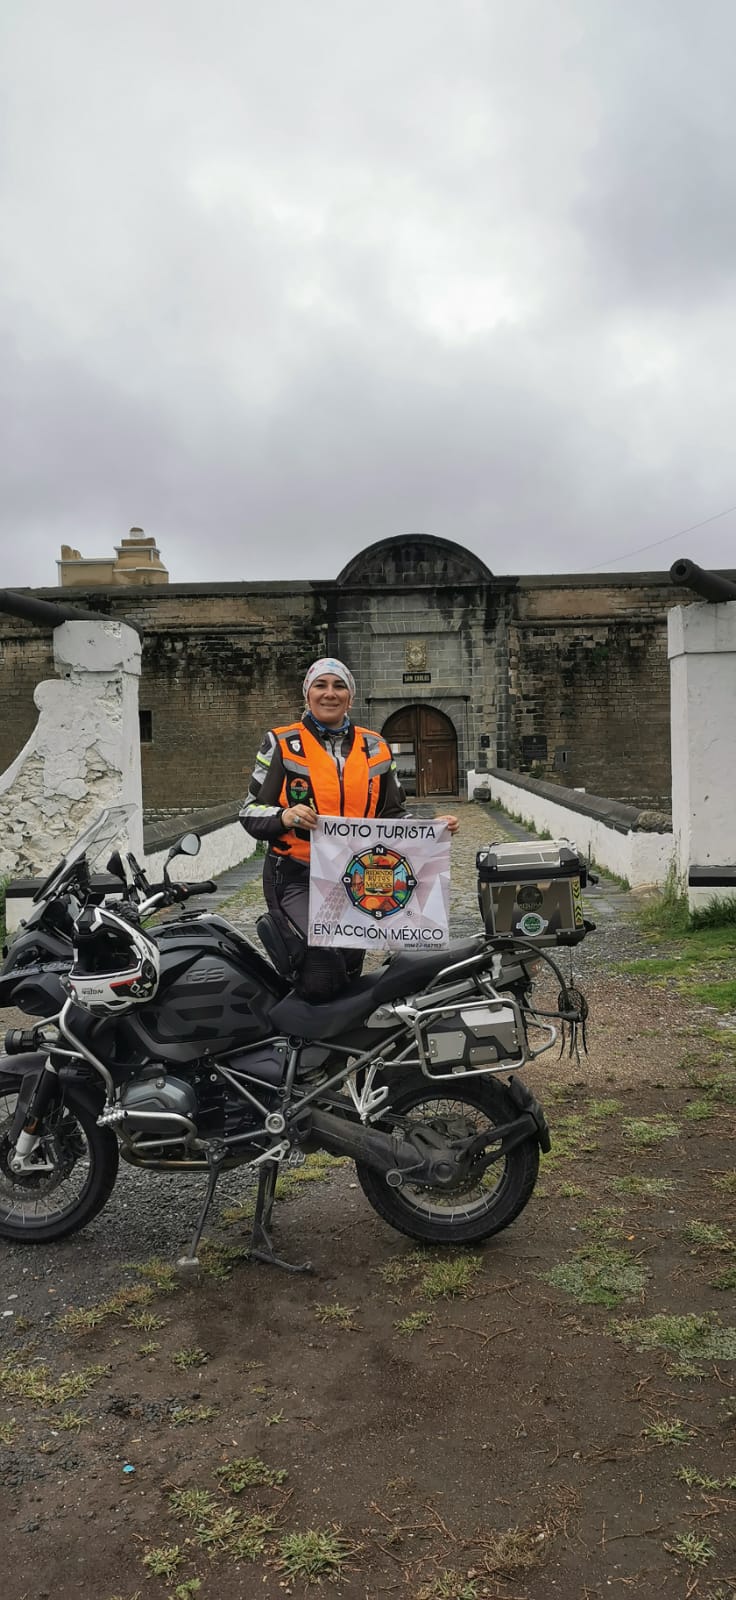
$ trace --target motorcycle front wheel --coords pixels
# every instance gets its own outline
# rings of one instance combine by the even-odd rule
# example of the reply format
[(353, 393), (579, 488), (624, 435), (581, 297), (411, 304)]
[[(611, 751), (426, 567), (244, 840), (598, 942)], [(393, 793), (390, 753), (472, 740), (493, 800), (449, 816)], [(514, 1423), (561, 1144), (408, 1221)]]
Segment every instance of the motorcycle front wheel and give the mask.
[(11, 1147), (9, 1138), (20, 1081), (4, 1074), (0, 1078), (0, 1238), (27, 1243), (45, 1243), (59, 1240), (81, 1229), (102, 1209), (115, 1183), (118, 1167), (118, 1143), (109, 1130), (98, 1128), (95, 1114), (71, 1087), (65, 1089), (63, 1100), (50, 1105), (44, 1117), (39, 1144), (34, 1152), (35, 1168), (16, 1174), (10, 1166)]
[[(465, 1188), (448, 1191), (431, 1190), (407, 1183), (400, 1189), (391, 1188), (379, 1174), (356, 1162), (358, 1180), (372, 1208), (395, 1229), (420, 1242), (449, 1245), (478, 1243), (507, 1227), (525, 1207), (534, 1189), (539, 1167), (539, 1144), (532, 1136), (480, 1173), (469, 1175)], [(421, 1121), (451, 1139), (466, 1138), (490, 1126), (512, 1122), (520, 1112), (505, 1086), (493, 1078), (434, 1084), (420, 1073), (404, 1080), (391, 1096), (390, 1113), (377, 1124), (384, 1130), (407, 1128)]]

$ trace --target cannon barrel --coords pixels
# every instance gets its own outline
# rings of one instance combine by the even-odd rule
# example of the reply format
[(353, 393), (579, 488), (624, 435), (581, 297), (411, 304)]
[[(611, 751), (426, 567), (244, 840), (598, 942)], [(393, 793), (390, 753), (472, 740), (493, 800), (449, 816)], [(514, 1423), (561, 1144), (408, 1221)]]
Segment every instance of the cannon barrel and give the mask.
[(715, 603), (732, 601), (736, 600), (736, 583), (720, 574), (703, 570), (697, 563), (686, 558), (681, 558), (673, 564), (670, 570), (670, 577), (675, 585), (690, 588), (708, 602)]
[[(107, 615), (87, 610), (71, 605), (39, 599), (34, 595), (19, 593), (9, 590), (0, 590), (0, 613), (17, 616), (36, 623), (41, 626), (53, 629), (68, 621), (100, 621), (109, 623), (112, 619)], [(142, 630), (139, 624), (129, 617), (119, 619), (140, 635)]]

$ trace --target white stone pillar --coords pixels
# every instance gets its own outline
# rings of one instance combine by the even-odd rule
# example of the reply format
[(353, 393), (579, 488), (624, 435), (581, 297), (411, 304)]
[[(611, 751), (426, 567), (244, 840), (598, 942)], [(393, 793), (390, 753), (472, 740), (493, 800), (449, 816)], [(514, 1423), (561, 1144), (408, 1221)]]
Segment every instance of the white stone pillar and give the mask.
[(127, 827), (127, 844), (137, 854), (143, 854), (142, 799), (138, 707), (141, 643), (135, 631), (121, 622), (70, 621), (53, 630), (54, 660), (60, 678), (39, 683), (33, 696), (40, 715), (34, 733), (9, 769), (0, 778), (0, 875), (37, 875), (48, 871), (78, 835), (108, 805), (130, 804), (133, 808)]
[(686, 886), (691, 910), (718, 896), (736, 894), (736, 602), (699, 603), (673, 608), (668, 614), (668, 652), (670, 660), (673, 833), (678, 870)]

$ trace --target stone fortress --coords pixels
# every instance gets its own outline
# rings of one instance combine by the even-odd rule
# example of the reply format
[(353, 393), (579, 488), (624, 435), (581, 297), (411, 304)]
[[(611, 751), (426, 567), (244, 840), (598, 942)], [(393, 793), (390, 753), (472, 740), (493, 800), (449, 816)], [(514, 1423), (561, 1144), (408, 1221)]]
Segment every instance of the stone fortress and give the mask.
[[(59, 565), (60, 587), (22, 591), (49, 600), (67, 599), (116, 620), (133, 619), (144, 632), (139, 719), (145, 808), (193, 810), (242, 798), (262, 730), (299, 714), (303, 671), (311, 659), (330, 651), (350, 664), (358, 685), (356, 719), (383, 731), (393, 748), (407, 789), (418, 796), (464, 794), (466, 772), (502, 768), (643, 806), (669, 805), (671, 778), (666, 613), (681, 600), (666, 574), (530, 576), (494, 575), (478, 557), (452, 541), (416, 534), (383, 539), (360, 552), (335, 577), (305, 582), (170, 583), (155, 541), (134, 528), (111, 560), (87, 560), (65, 545)], [(9, 766), (36, 724), (33, 689), (54, 674), (51, 638), (32, 623), (0, 614), (0, 771)]]

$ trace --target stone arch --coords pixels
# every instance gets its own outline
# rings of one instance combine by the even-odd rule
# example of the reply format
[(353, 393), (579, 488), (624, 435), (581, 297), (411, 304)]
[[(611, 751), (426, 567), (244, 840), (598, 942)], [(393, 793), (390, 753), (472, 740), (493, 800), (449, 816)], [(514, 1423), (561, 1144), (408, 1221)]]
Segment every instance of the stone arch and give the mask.
[(421, 534), (410, 534), (388, 538), (369, 546), (349, 561), (335, 580), (339, 587), (364, 587), (370, 590), (380, 587), (395, 586), (412, 588), (470, 583), (477, 585), (492, 581), (492, 573), (480, 559), (460, 545), (448, 540)]

